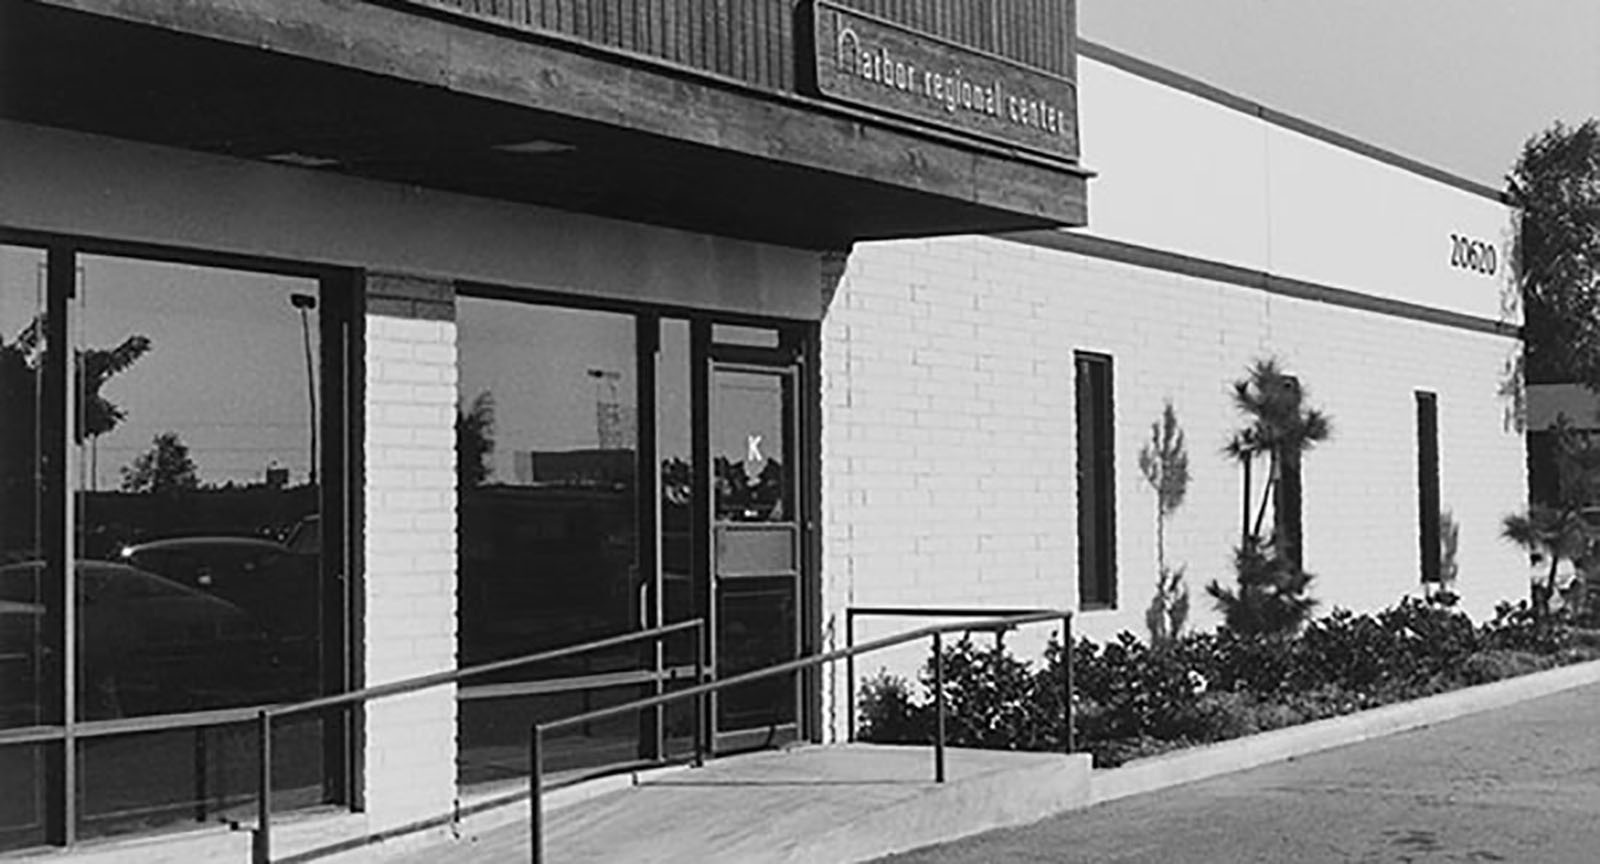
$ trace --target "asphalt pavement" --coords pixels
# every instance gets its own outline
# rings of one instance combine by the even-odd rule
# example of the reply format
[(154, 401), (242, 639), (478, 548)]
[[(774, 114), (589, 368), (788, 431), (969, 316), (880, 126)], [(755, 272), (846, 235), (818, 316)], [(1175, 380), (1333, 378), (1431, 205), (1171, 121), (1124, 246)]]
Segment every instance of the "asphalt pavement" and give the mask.
[(1600, 685), (1590, 685), (1550, 696), (1280, 763), (1070, 812), (1026, 827), (1005, 829), (882, 859), (881, 864), (985, 864), (1004, 862), (1115, 862), (1119, 864), (1242, 864), (1246, 862), (1536, 862), (1540, 864), (1600, 864)]

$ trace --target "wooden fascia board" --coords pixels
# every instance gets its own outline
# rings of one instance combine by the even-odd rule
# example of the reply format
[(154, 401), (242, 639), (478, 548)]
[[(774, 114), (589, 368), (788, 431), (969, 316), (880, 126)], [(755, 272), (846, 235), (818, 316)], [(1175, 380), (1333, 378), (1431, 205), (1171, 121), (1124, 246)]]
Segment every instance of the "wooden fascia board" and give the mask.
[(324, 0), (213, 0), (175, 4), (141, 0), (34, 0), (43, 3), (337, 65), (507, 103), (829, 172), (859, 177), (1067, 225), (1084, 225), (1087, 173), (1071, 164), (1043, 162), (1007, 149), (953, 143), (871, 115), (798, 96), (738, 91), (590, 52), (551, 47), (483, 29), (370, 2), (329, 3)]

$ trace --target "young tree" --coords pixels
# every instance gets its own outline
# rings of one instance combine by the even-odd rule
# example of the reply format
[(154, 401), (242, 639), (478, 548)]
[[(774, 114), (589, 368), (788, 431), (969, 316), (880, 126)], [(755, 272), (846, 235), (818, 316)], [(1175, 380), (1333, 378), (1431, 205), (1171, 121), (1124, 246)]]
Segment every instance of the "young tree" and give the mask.
[(1184, 435), (1170, 399), (1164, 405), (1161, 419), (1151, 424), (1151, 441), (1141, 449), (1138, 462), (1141, 472), (1156, 495), (1156, 513), (1158, 577), (1155, 595), (1146, 612), (1146, 622), (1152, 645), (1166, 644), (1179, 635), (1187, 619), (1190, 601), (1188, 587), (1183, 584), (1185, 567), (1168, 567), (1165, 551), (1166, 523), (1184, 501), (1189, 481), (1189, 462)]
[(1512, 259), (1516, 286), (1523, 302), (1526, 351), (1524, 376), (1529, 383), (1576, 382), (1600, 393), (1600, 120), (1592, 119), (1573, 128), (1558, 123), (1528, 140), (1508, 180), (1509, 196), (1520, 212)]
[(1439, 578), (1432, 591), (1426, 598), (1431, 602), (1446, 607), (1453, 606), (1459, 599), (1460, 594), (1455, 590), (1459, 572), (1458, 558), (1460, 535), (1460, 526), (1450, 509), (1442, 509), (1440, 513), (1439, 525), (1440, 567)]
[(465, 490), (482, 485), (491, 474), (490, 458), (494, 451), (495, 403), (491, 392), (485, 390), (475, 398), (470, 407), (464, 410), (458, 409), (455, 426), (456, 438), (456, 465), (459, 490)]
[[(1296, 378), (1284, 372), (1276, 359), (1258, 360), (1233, 387), (1234, 404), (1248, 422), (1232, 436), (1223, 451), (1240, 464), (1243, 475), (1243, 504), (1240, 546), (1235, 551), (1237, 587), (1229, 590), (1214, 580), (1206, 586), (1230, 628), (1249, 635), (1278, 635), (1293, 632), (1305, 621), (1316, 601), (1305, 594), (1313, 577), (1302, 569), (1299, 553), (1298, 519), (1288, 518), (1292, 507), (1298, 513), (1298, 471), (1285, 471), (1286, 467), (1296, 467), (1304, 453), (1331, 436), (1332, 423), (1325, 413), (1307, 406), (1304, 390)], [(1252, 467), (1261, 456), (1267, 458), (1267, 475), (1258, 509), (1251, 517)], [(1270, 534), (1263, 534), (1268, 508), (1277, 503)]]
[(7, 552), (22, 557), (35, 557), (40, 540), (37, 534), (37, 506), (40, 489), (38, 450), (39, 443), (36, 417), (39, 381), (39, 359), (34, 349), (37, 320), (9, 343), (0, 333), (0, 472), (0, 564), (9, 563)]
[(200, 486), (196, 465), (190, 456), (189, 450), (176, 433), (168, 431), (153, 437), (151, 449), (137, 457), (132, 464), (122, 469), (122, 490), (126, 492), (149, 494), (162, 494), (196, 489)]
[[(0, 424), (0, 513), (9, 514), (0, 527), (0, 547), (34, 544), (34, 517), (38, 484), (37, 441), (40, 372), (49, 350), (45, 318), (38, 314), (8, 342), (0, 335), (0, 402), (6, 417)], [(77, 443), (89, 442), (90, 481), (97, 475), (97, 438), (113, 430), (126, 416), (126, 411), (101, 395), (102, 386), (149, 351), (152, 343), (144, 335), (132, 335), (110, 349), (80, 349), (74, 353), (77, 380), (83, 394), (82, 413), (77, 430)]]

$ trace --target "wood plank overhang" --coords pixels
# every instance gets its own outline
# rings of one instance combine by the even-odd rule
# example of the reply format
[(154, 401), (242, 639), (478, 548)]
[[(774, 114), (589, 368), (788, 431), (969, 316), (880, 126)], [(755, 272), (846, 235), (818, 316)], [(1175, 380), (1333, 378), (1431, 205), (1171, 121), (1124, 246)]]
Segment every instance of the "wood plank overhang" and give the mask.
[(804, 248), (843, 248), (858, 240), (1083, 225), (1086, 221), (1086, 174), (1075, 165), (794, 94), (769, 93), (609, 52), (418, 11), (414, 5), (322, 0), (0, 0), (0, 117), (244, 158), (294, 160), (353, 175)]

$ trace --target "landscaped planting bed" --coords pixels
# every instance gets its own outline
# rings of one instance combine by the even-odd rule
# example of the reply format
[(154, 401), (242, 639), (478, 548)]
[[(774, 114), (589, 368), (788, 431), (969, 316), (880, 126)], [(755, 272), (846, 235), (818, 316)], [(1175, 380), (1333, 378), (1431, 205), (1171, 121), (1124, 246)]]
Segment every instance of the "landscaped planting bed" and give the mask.
[[(1112, 767), (1132, 759), (1326, 718), (1600, 657), (1600, 631), (1577, 627), (1560, 613), (1537, 614), (1527, 605), (1502, 605), (1495, 619), (1479, 625), (1445, 604), (1409, 599), (1380, 613), (1359, 615), (1337, 609), (1285, 637), (1242, 636), (1225, 628), (1209, 633), (1188, 633), (1154, 648), (1128, 633), (1103, 646), (1083, 639), (1072, 646), (1076, 749), (1092, 753), (1096, 767)], [(1042, 751), (1062, 749), (1062, 645), (1053, 637), (1041, 663), (1020, 660), (1005, 650), (962, 640), (944, 649), (947, 744), (962, 747)], [(933, 722), (931, 663), (920, 674), (920, 686), (882, 673), (863, 684), (859, 703), (861, 740), (882, 743), (931, 742)]]

